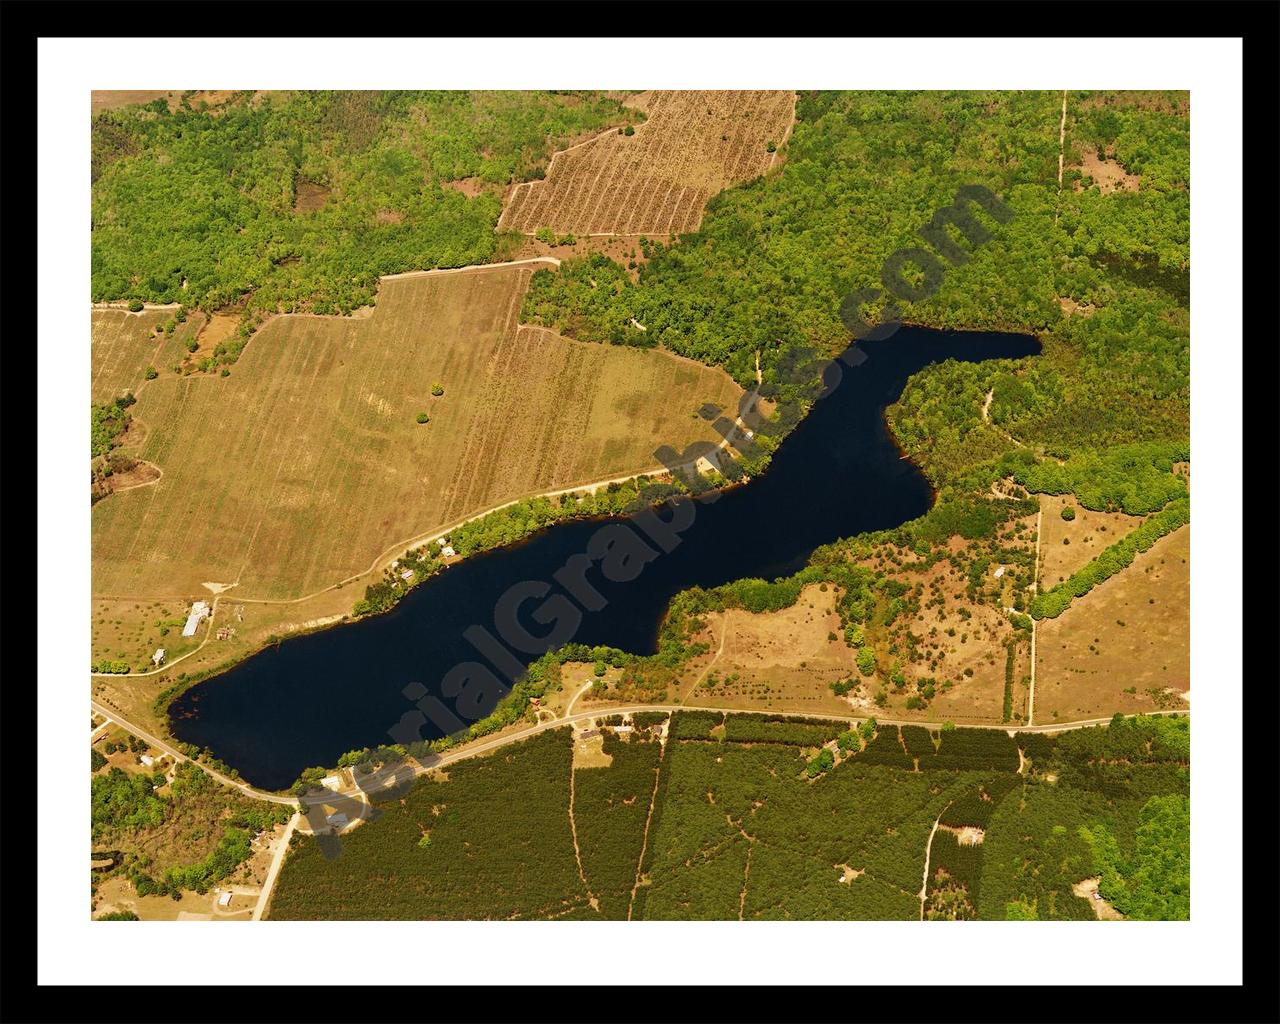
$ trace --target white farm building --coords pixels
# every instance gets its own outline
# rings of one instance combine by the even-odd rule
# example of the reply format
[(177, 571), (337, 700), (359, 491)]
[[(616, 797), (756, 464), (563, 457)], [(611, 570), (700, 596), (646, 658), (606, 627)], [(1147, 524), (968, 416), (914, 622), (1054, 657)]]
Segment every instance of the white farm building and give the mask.
[(194, 636), (201, 621), (210, 615), (211, 610), (208, 604), (202, 600), (194, 602), (181, 635), (187, 637)]

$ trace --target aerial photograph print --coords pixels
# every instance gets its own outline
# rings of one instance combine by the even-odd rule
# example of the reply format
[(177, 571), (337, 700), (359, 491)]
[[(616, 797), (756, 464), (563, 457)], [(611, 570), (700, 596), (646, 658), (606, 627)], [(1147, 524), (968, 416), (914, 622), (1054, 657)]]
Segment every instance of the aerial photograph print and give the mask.
[(82, 914), (97, 921), (1076, 921), (1105, 932), (1120, 921), (1189, 921), (1191, 908), (1191, 91), (1089, 89), (850, 91), (653, 88), (637, 64), (635, 89), (462, 91), (178, 89), (86, 94), (91, 209), (90, 411), (90, 884)]

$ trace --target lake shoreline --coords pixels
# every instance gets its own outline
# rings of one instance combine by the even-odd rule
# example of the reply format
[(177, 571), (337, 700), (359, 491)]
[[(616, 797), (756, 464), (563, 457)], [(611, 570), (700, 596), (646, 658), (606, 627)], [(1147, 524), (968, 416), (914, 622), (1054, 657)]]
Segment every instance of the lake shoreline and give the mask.
[[(1026, 334), (945, 331), (908, 327), (882, 342), (860, 343), (863, 351), (874, 356), (867, 367), (846, 368), (841, 383), (817, 400), (780, 444), (766, 473), (693, 499), (700, 507), (679, 558), (661, 557), (624, 590), (610, 589), (611, 604), (587, 616), (572, 642), (612, 646), (638, 654), (651, 653), (674, 594), (691, 586), (712, 586), (746, 577), (775, 579), (801, 569), (816, 547), (855, 534), (897, 526), (927, 512), (938, 499), (933, 485), (894, 439), (884, 416), (914, 373), (949, 358), (972, 362), (1032, 356), (1043, 350), (1039, 338)], [(412, 681), (438, 693), (441, 666), (470, 662), (479, 655), (461, 641), (464, 628), (488, 624), (506, 581), (549, 579), (605, 523), (634, 524), (634, 515), (574, 519), (552, 524), (511, 544), (473, 555), (415, 586), (385, 613), (334, 623), (348, 629), (325, 628), (249, 655), (228, 670), (209, 675), (175, 697), (167, 708), (170, 730), (177, 739), (204, 747), (264, 789), (288, 786), (305, 767), (332, 762), (347, 751), (386, 742), (386, 731), (410, 705), (399, 692)]]

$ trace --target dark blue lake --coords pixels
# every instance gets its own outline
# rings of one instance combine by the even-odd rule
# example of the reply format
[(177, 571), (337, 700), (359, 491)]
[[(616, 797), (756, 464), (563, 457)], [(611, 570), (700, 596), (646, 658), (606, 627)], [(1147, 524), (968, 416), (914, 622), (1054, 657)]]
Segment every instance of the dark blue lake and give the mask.
[[(1040, 343), (1029, 336), (982, 332), (948, 332), (905, 327), (888, 339), (858, 343), (867, 360), (843, 370), (842, 378), (782, 443), (765, 474), (745, 485), (694, 502), (692, 520), (671, 552), (654, 557), (630, 582), (610, 582), (594, 567), (585, 578), (607, 603), (599, 611), (584, 611), (573, 640), (651, 654), (665, 610), (673, 594), (692, 586), (712, 587), (743, 577), (777, 578), (801, 569), (814, 549), (841, 537), (900, 525), (927, 512), (933, 493), (920, 471), (897, 450), (884, 425), (883, 410), (898, 398), (908, 378), (932, 362), (1026, 357), (1040, 353)], [(517, 545), (469, 558), (414, 589), (389, 613), (283, 642), (190, 689), (170, 705), (171, 729), (176, 738), (207, 748), (258, 787), (285, 788), (308, 766), (332, 766), (345, 751), (393, 741), (389, 732), (413, 706), (402, 691), (413, 681), (437, 694), (443, 675), (461, 662), (484, 660), (462, 633), (478, 624), (496, 635), (495, 606), (511, 585), (523, 581), (553, 582), (553, 573), (586, 548), (602, 523), (583, 521), (557, 525)], [(429, 739), (449, 731), (428, 724), (420, 735)], [(551, 626), (529, 621), (528, 631), (540, 636)], [(522, 665), (538, 655), (513, 652)], [(528, 601), (525, 613), (536, 611), (540, 601)], [(634, 527), (632, 518), (613, 521)]]

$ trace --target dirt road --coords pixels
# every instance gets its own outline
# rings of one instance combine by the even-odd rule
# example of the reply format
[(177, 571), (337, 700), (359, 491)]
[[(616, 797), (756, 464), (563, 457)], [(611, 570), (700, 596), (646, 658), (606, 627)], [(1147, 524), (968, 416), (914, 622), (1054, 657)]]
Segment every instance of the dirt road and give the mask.
[[(1036, 666), (1036, 655), (1037, 635), (1036, 620), (1033, 616), (1031, 620), (1030, 661), (1030, 675), (1026, 727), (1033, 727)], [(1040, 550), (1042, 519), (1042, 510), (1037, 510), (1035, 564), (1031, 589), (1033, 594), (1038, 593), (1038, 576), (1040, 564)]]
[(301, 814), (295, 813), (288, 822), (285, 832), (276, 844), (270, 865), (251, 918), (252, 922), (261, 920), (268, 905), (271, 893), (279, 875), (291, 838), (301, 818)]
[(940, 823), (941, 815), (951, 806), (950, 802), (939, 814), (933, 825), (926, 846), (922, 883), (922, 887), (919, 894), (920, 906), (920, 920), (925, 921), (925, 907), (927, 895), (929, 871), (932, 844)]
[[(420, 775), (537, 735), (547, 730), (607, 715), (632, 714), (642, 712), (704, 711), (743, 714), (774, 715), (774, 711), (717, 708), (686, 704), (647, 704), (605, 705), (598, 708), (542, 722), (508, 734), (485, 740), (409, 765), (414, 775)], [(230, 777), (184, 755), (168, 743), (124, 720), (113, 710), (91, 700), (94, 710), (179, 761), (189, 761), (221, 783), (252, 798), (298, 807), (298, 800), (294, 797), (259, 789)], [(396, 768), (385, 768), (364, 778), (359, 788), (353, 785), (329, 792), (338, 797), (363, 800), (371, 793), (396, 779)], [(1110, 723), (1110, 716), (1050, 725), (1005, 728), (1006, 732), (1056, 733)], [(805, 713), (792, 713), (788, 716), (818, 721), (845, 722), (851, 727), (865, 721), (868, 716), (851, 716)], [(942, 722), (877, 719), (881, 725), (914, 725), (933, 730), (941, 730)], [(996, 724), (955, 724), (960, 729), (986, 729), (1003, 728)], [(1163, 713), (1189, 717), (1190, 709)]]
[[(726, 709), (685, 704), (633, 704), (629, 705), (608, 705), (536, 724), (506, 735), (487, 740), (410, 765), (413, 774), (418, 775), (444, 768), (465, 759), (490, 752), (508, 744), (530, 738), (548, 730), (604, 716), (648, 712), (703, 711), (745, 714), (774, 715), (774, 711)], [(360, 787), (350, 787), (331, 792), (350, 799), (361, 798), (394, 780), (396, 768), (385, 768), (365, 778)], [(1104, 717), (1051, 725), (1003, 727), (1005, 732), (1056, 733), (1110, 723), (1112, 718)], [(802, 718), (811, 720), (844, 722), (852, 727), (866, 720), (867, 716), (847, 716), (806, 713), (788, 713), (788, 717)], [(943, 723), (884, 719), (876, 718), (880, 725), (911, 725), (939, 731)], [(956, 724), (957, 729), (1000, 729), (998, 724)], [(1188, 709), (1164, 713), (1190, 717)]]

